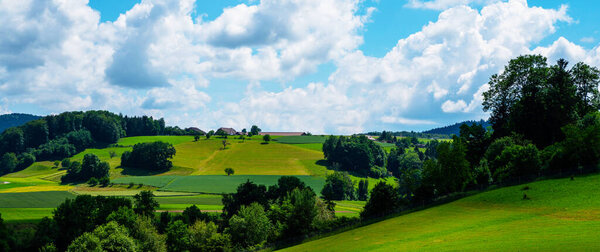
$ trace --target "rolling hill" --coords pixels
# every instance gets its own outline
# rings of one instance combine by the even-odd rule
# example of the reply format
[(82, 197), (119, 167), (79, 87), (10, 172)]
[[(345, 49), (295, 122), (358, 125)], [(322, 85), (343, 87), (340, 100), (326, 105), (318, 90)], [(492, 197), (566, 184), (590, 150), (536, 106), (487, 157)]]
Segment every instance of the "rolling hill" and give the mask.
[(492, 125), (488, 122), (490, 121), (481, 120), (479, 121), (465, 121), (446, 126), (432, 129), (430, 130), (424, 131), (421, 133), (432, 134), (454, 135), (460, 135), (460, 126), (463, 124), (471, 125), (476, 124), (480, 124), (485, 128)]
[[(573, 181), (567, 178), (541, 181), (493, 190), (471, 196), (443, 205), (389, 219), (286, 249), (285, 251), (441, 251), (449, 250), (472, 251), (592, 251), (600, 249), (598, 234), (600, 230), (600, 192), (597, 188), (600, 181), (600, 175), (577, 177)], [(527, 194), (527, 199), (523, 199), (523, 194)]]
[(34, 120), (42, 118), (39, 116), (29, 114), (15, 113), (11, 113), (13, 114), (8, 114), (0, 115), (0, 133), (1, 133), (6, 129), (8, 128), (22, 125), (28, 122)]

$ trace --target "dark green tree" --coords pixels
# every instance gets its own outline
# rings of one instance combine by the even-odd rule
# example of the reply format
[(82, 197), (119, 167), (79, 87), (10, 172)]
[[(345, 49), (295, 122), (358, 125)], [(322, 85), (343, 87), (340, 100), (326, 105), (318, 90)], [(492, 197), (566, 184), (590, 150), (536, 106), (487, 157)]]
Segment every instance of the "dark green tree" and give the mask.
[(135, 213), (136, 213), (143, 216), (154, 216), (154, 212), (157, 207), (159, 207), (159, 203), (154, 199), (154, 195), (152, 191), (150, 191), (144, 190), (146, 191), (142, 191), (134, 196), (134, 205), (135, 205), (134, 209)]
[(356, 199), (354, 185), (348, 173), (335, 171), (334, 173), (327, 175), (326, 182), (320, 194), (324, 196), (322, 197), (327, 200), (352, 200)]
[(389, 185), (384, 182), (378, 182), (373, 189), (370, 194), (371, 195), (361, 214), (360, 213), (361, 218), (368, 218), (379, 217), (387, 215), (395, 212), (399, 210), (400, 206), (400, 198), (397, 191), (393, 186)]

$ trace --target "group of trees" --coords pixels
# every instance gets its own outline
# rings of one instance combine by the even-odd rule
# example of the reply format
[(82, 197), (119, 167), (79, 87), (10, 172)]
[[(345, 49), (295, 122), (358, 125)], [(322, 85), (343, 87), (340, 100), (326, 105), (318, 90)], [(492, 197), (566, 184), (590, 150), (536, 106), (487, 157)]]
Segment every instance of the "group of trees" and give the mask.
[(600, 97), (598, 93), (599, 71), (582, 63), (577, 64), (569, 69), (565, 60), (559, 60), (556, 65), (547, 65), (547, 59), (541, 56), (522, 56), (510, 61), (502, 74), (492, 76), (489, 83), (490, 89), (484, 93), (484, 109), (491, 112), (492, 131), (487, 130), (480, 124), (463, 124), (460, 128), (460, 134), (449, 141), (438, 142), (434, 141), (427, 144), (425, 152), (421, 153), (417, 150), (407, 152), (402, 148), (393, 149), (388, 156), (387, 169), (399, 180), (398, 189), (401, 204), (419, 204), (433, 200), (439, 197), (468, 189), (480, 189), (492, 183), (501, 184), (522, 182), (542, 176), (558, 176), (597, 170), (600, 158)]
[[(418, 139), (404, 138), (399, 139), (389, 132), (380, 132), (378, 140), (397, 143), (381, 163), (363, 139), (356, 137), (329, 137), (323, 146), (324, 155), (334, 167), (349, 171), (365, 170), (373, 167), (382, 166), (398, 180), (397, 188), (380, 182), (370, 193), (369, 200), (361, 216), (366, 217), (383, 216), (404, 207), (420, 205), (454, 193), (469, 189), (480, 189), (492, 184), (507, 184), (523, 182), (542, 176), (561, 176), (598, 170), (600, 159), (600, 98), (598, 90), (600, 71), (581, 62), (569, 69), (565, 60), (559, 60), (556, 65), (548, 65), (546, 57), (534, 56), (520, 56), (509, 62), (502, 74), (492, 76), (489, 83), (490, 89), (484, 93), (484, 109), (491, 112), (491, 130), (483, 124), (474, 123), (461, 125), (459, 134), (454, 136), (451, 141), (431, 141), (417, 148)], [(353, 198), (354, 185), (348, 176), (341, 173), (334, 173), (327, 178), (327, 182), (322, 192), (323, 196), (337, 199)]]
[(328, 162), (337, 170), (349, 171), (358, 173), (363, 175), (374, 174), (381, 174), (380, 170), (385, 166), (386, 153), (380, 145), (368, 139), (366, 136), (362, 135), (358, 136), (355, 135), (350, 137), (340, 136), (331, 136), (327, 138), (323, 145), (323, 153)]
[(63, 168), (67, 168), (67, 173), (61, 177), (61, 182), (63, 183), (84, 182), (93, 179), (93, 181), (100, 181), (100, 183), (104, 185), (108, 184), (109, 178), (109, 171), (110, 167), (108, 163), (109, 162), (101, 161), (95, 154), (89, 153), (84, 156), (81, 164), (77, 161), (70, 162), (70, 159), (64, 159), (62, 163)]
[[(149, 135), (159, 135), (165, 133), (164, 119), (155, 120), (151, 117), (130, 117), (119, 115), (105, 111), (88, 111), (86, 112), (67, 112), (56, 115), (52, 115), (28, 122), (21, 126), (9, 128), (0, 134), (0, 156), (3, 162), (11, 164), (1, 168), (0, 174), (12, 172), (26, 167), (37, 160), (62, 160), (98, 143), (114, 143), (120, 138), (126, 136)], [(16, 165), (12, 165), (14, 160), (16, 156)]]
[(172, 162), (169, 160), (176, 154), (176, 150), (172, 144), (160, 141), (145, 143), (138, 143), (134, 145), (132, 151), (124, 151), (121, 157), (121, 167), (138, 168), (154, 171), (168, 170), (172, 168)]
[(296, 177), (288, 176), (282, 176), (276, 184), (268, 187), (248, 181), (240, 185), (235, 193), (223, 195), (223, 211), (222, 216), (225, 222), (225, 232), (230, 234), (232, 245), (239, 249), (255, 249), (268, 242), (287, 241), (291, 239), (300, 239), (311, 232), (330, 227), (334, 220), (333, 206), (320, 199), (312, 190)]

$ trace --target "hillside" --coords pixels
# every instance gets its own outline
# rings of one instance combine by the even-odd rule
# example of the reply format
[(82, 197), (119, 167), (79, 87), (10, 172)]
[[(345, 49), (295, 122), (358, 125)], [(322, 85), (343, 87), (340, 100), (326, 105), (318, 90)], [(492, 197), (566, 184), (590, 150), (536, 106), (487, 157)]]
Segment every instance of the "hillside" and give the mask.
[(11, 113), (13, 114), (8, 114), (0, 115), (0, 133), (1, 133), (6, 129), (8, 128), (22, 125), (28, 122), (34, 120), (42, 118), (39, 116), (29, 114), (15, 113)]
[(421, 133), (432, 134), (453, 135), (459, 135), (460, 133), (460, 126), (464, 124), (466, 124), (470, 126), (474, 124), (480, 124), (485, 128), (492, 125), (488, 122), (490, 121), (481, 120), (479, 121), (465, 121), (446, 126), (432, 129), (430, 130), (424, 131)]
[[(286, 249), (288, 251), (411, 251), (419, 250), (436, 251), (446, 250), (477, 251), (517, 251), (521, 250), (560, 251), (592, 251), (600, 249), (598, 234), (600, 230), (600, 193), (597, 189), (600, 178), (600, 174), (581, 177), (576, 177), (574, 181), (567, 179), (548, 180), (494, 190), (482, 193), (443, 205), (397, 217)], [(523, 200), (524, 192), (530, 199)]]
[[(99, 149), (90, 148), (72, 157), (71, 160), (81, 162), (85, 154), (91, 153), (97, 155), (99, 159), (109, 163), (111, 181), (117, 185), (106, 187), (90, 187), (86, 184), (72, 185), (61, 185), (59, 181), (66, 171), (61, 167), (54, 166), (53, 161), (36, 162), (24, 170), (0, 176), (0, 213), (7, 222), (35, 222), (45, 216), (50, 216), (54, 207), (58, 206), (65, 198), (71, 198), (78, 194), (125, 196), (129, 197), (143, 190), (153, 190), (158, 197), (162, 210), (181, 210), (195, 203), (202, 210), (217, 211), (223, 208), (220, 194), (233, 192), (239, 184), (249, 180), (259, 184), (272, 185), (283, 175), (296, 176), (313, 188), (316, 192), (320, 192), (325, 182), (325, 175), (329, 172), (323, 164), (322, 144), (316, 142), (322, 137), (303, 137), (283, 138), (292, 143), (286, 144), (275, 141), (264, 145), (260, 135), (242, 140), (231, 137), (227, 139), (227, 148), (223, 149), (222, 138), (201, 139), (195, 142), (192, 136), (140, 136), (121, 138), (115, 146)], [(134, 143), (161, 141), (172, 143), (177, 152), (173, 160), (174, 167), (168, 172), (156, 173), (120, 167), (120, 156), (124, 151), (131, 150)], [(365, 203), (344, 202), (338, 205), (341, 215), (357, 215), (361, 208), (353, 205)], [(225, 176), (224, 168), (233, 168), (236, 173), (231, 176)], [(370, 187), (374, 186), (378, 180), (370, 178)], [(110, 151), (115, 151), (116, 157), (110, 157)]]

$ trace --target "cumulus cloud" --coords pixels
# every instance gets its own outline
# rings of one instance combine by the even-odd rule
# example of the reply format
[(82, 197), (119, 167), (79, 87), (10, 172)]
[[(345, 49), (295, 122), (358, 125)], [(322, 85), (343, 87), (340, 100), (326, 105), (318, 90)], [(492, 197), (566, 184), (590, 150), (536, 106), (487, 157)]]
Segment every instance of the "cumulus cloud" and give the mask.
[[(430, 119), (448, 113), (466, 118), (485, 117), (480, 106), (489, 76), (500, 71), (509, 59), (522, 54), (539, 53), (553, 60), (561, 57), (600, 66), (600, 47), (588, 50), (562, 37), (549, 45), (538, 47), (538, 43), (555, 31), (558, 22), (572, 22), (565, 5), (555, 9), (532, 7), (524, 0), (494, 1), (461, 0), (409, 1), (407, 7), (443, 10), (436, 19), (415, 33), (402, 39), (383, 57), (368, 56), (358, 49), (364, 40), (360, 34), (374, 8), (361, 8), (361, 0), (267, 0), (229, 7), (213, 21), (194, 16), (196, 0), (144, 0), (112, 22), (100, 22), (99, 13), (90, 8), (85, 0), (58, 1), (0, 1), (0, 34), (12, 34), (0, 42), (0, 94), (3, 104), (34, 104), (53, 112), (86, 109), (106, 109), (128, 113), (166, 116), (168, 122), (185, 126), (217, 127), (224, 125), (239, 128), (258, 123), (265, 130), (310, 131), (314, 133), (354, 133), (371, 129), (380, 123), (414, 126), (445, 123)], [(257, 84), (263, 81), (285, 82), (315, 71), (322, 63), (333, 63), (336, 68), (327, 80), (275, 91), (265, 91)], [(224, 78), (250, 84), (239, 101), (230, 102), (219, 101), (211, 97), (211, 80)], [(207, 105), (218, 102), (218, 109), (212, 112)], [(480, 9), (469, 7), (475, 4), (486, 5)], [(241, 86), (235, 92), (244, 92)]]
[[(492, 0), (433, 0), (429, 1), (415, 0), (409, 0), (405, 7), (412, 8), (422, 9), (443, 10), (452, 7), (460, 5), (467, 5), (473, 3), (479, 3), (477, 4), (495, 2)], [(495, 0), (496, 2), (500, 0)]]

